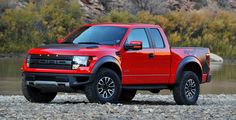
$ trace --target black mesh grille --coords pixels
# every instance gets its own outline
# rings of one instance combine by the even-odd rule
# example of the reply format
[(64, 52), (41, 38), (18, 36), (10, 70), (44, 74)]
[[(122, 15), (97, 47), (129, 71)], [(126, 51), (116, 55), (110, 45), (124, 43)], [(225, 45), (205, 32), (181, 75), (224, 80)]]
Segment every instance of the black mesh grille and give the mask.
[(53, 69), (71, 69), (72, 67), (72, 62), (73, 56), (59, 55), (46, 55), (48, 54), (37, 55), (33, 54), (35, 55), (31, 55), (30, 60), (30, 68), (36, 68)]
[(26, 80), (31, 81), (49, 81), (64, 82), (69, 82), (69, 80), (67, 76), (56, 76), (50, 75), (52, 76), (48, 75), (27, 75), (26, 78)]

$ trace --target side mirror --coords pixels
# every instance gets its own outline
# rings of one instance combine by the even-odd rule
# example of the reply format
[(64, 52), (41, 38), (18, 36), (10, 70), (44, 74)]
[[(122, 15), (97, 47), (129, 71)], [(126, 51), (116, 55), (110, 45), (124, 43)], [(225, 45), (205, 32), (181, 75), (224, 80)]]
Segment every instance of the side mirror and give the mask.
[(57, 38), (57, 43), (60, 44), (62, 43), (64, 39), (63, 38), (59, 38), (58, 40)]
[(133, 50), (141, 50), (142, 48), (142, 41), (131, 41), (130, 43), (125, 45), (125, 50), (130, 50), (128, 49)]

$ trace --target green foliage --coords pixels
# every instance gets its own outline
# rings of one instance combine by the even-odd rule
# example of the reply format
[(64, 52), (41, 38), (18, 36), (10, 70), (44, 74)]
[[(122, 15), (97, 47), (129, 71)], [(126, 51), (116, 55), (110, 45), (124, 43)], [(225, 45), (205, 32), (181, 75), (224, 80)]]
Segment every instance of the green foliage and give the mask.
[[(220, 10), (216, 11), (213, 11), (205, 9), (194, 11), (175, 11), (167, 13), (163, 15), (153, 15), (145, 11), (141, 11), (134, 15), (129, 13), (126, 11), (118, 11), (114, 10), (106, 14), (107, 15), (97, 17), (97, 19), (93, 20), (93, 23), (137, 23), (158, 24), (164, 29), (171, 45), (174, 46), (194, 46), (209, 47), (211, 51), (224, 57), (236, 58), (236, 14), (232, 12)], [(63, 37), (76, 27), (83, 24), (83, 18), (80, 7), (76, 1), (68, 0), (70, 1), (58, 0), (42, 0), (42, 2), (36, 4), (30, 3), (25, 6), (26, 7), (11, 9), (7, 9), (0, 18), (0, 53), (8, 53), (12, 52), (17, 53), (26, 51), (30, 48), (38, 46), (43, 42), (53, 43), (57, 38), (61, 38)]]
[(0, 19), (0, 44), (1, 48), (0, 49), (0, 53), (5, 53), (16, 52), (14, 53), (24, 52), (30, 48), (35, 47), (45, 42), (50, 42), (48, 43), (55, 42), (56, 38), (60, 38), (64, 36), (81, 23), (81, 19), (82, 15), (80, 11), (80, 6), (72, 1), (73, 2), (69, 2), (62, 0), (43, 0), (41, 5), (30, 3), (25, 6), (26, 7), (21, 8), (11, 9), (7, 9), (4, 14)]
[[(147, 12), (143, 11), (138, 12), (136, 15), (132, 15), (126, 12), (119, 12), (113, 11), (106, 16), (100, 18), (104, 18), (103, 20), (99, 19), (94, 21), (97, 23), (100, 23), (104, 21), (108, 22), (133, 23), (143, 23), (156, 24), (161, 26), (165, 31), (169, 40), (170, 44), (173, 46), (190, 46), (209, 47), (211, 51), (224, 57), (232, 58), (236, 58), (236, 14), (232, 12), (225, 11), (219, 10), (220, 11), (200, 10), (196, 11), (185, 11), (171, 12), (164, 15), (153, 15)], [(118, 18), (120, 19), (113, 19)]]

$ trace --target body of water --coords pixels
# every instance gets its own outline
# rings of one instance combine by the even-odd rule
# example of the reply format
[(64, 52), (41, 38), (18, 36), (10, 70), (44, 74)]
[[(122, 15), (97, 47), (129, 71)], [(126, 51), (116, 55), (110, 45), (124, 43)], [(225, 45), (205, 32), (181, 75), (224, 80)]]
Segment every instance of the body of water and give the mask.
[[(236, 94), (236, 64), (227, 63), (222, 65), (212, 64), (212, 80), (210, 83), (202, 84), (201, 87), (201, 94)], [(23, 58), (8, 58), (4, 59), (0, 59), (0, 95), (6, 95), (13, 94), (11, 95), (18, 94), (22, 94), (21, 91), (21, 67), (23, 62)]]

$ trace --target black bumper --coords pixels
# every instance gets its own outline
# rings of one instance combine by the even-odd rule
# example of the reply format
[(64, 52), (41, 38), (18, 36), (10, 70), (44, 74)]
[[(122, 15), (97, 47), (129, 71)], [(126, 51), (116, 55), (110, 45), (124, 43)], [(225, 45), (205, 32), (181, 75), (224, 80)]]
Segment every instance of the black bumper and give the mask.
[[(57, 91), (63, 91), (63, 89), (67, 87), (67, 88), (76, 89), (80, 89), (85, 85), (90, 83), (91, 82), (94, 75), (92, 74), (65, 74), (47, 73), (30, 73), (26, 72), (24, 73), (23, 74), (23, 78), (27, 83), (27, 84), (35, 87), (47, 89), (48, 88), (53, 89), (57, 89)], [(56, 83), (54, 84), (48, 84), (46, 83)], [(41, 84), (34, 84), (36, 83), (43, 83)]]

